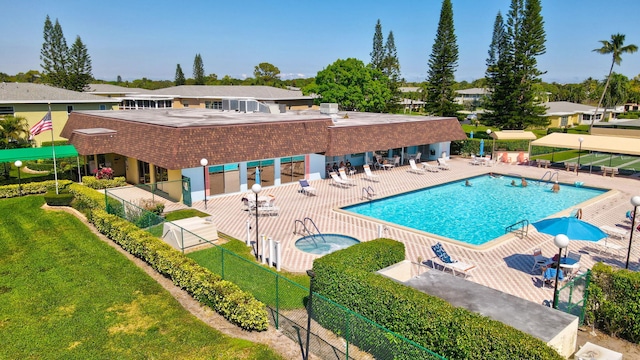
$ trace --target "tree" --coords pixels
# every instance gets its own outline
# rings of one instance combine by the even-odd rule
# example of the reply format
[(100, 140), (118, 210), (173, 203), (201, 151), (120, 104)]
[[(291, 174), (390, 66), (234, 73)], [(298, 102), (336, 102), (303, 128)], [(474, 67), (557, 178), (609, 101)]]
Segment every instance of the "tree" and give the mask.
[(82, 92), (87, 88), (93, 78), (91, 60), (86, 47), (78, 35), (74, 43), (69, 51), (68, 64), (68, 76), (65, 88), (70, 90)]
[(184, 85), (186, 81), (185, 76), (181, 68), (181, 65), (179, 64), (178, 63), (176, 68), (175, 75), (175, 82), (174, 80), (175, 86), (179, 86)]
[(42, 46), (40, 58), (43, 61), (41, 65), (43, 69), (44, 82), (56, 87), (66, 88), (67, 82), (68, 49), (66, 41), (64, 37), (62, 29), (57, 19), (54, 26), (52, 23), (48, 15), (47, 15), (44, 26), (44, 41)]
[(380, 71), (364, 65), (363, 61), (353, 58), (344, 60), (340, 59), (317, 73), (315, 82), (302, 89), (305, 94), (314, 93), (320, 96), (322, 102), (338, 103), (342, 110), (353, 111), (383, 112), (392, 96), (389, 86), (389, 79)]
[(267, 62), (263, 62), (258, 65), (254, 67), (254, 75), (257, 85), (268, 85), (272, 86), (276, 85), (279, 81), (280, 71), (277, 67)]
[(429, 66), (427, 82), (427, 95), (425, 107), (430, 114), (441, 116), (456, 116), (459, 107), (454, 101), (455, 93), (453, 87), (455, 83), (455, 78), (454, 74), (458, 59), (458, 49), (454, 27), (452, 5), (450, 0), (443, 0), (438, 27), (435, 39), (429, 61)]
[(487, 61), (487, 84), (491, 92), (485, 107), (490, 111), (484, 117), (489, 125), (496, 126), (502, 129), (524, 129), (530, 126), (544, 126), (549, 122), (543, 116), (546, 110), (541, 103), (546, 99), (542, 95), (540, 85), (542, 72), (537, 69), (537, 56), (546, 53), (544, 23), (541, 15), (541, 8), (539, 0), (512, 0), (506, 26), (500, 13), (497, 15)]
[(401, 81), (400, 64), (397, 55), (393, 32), (390, 30), (384, 49), (384, 57), (381, 70), (382, 72), (389, 80), (390, 89), (393, 95), (388, 104), (386, 110), (390, 112), (395, 110), (399, 107), (399, 103), (401, 96), (399, 89)]
[(26, 118), (21, 116), (5, 115), (4, 117), (0, 117), (0, 133), (3, 149), (26, 147), (23, 145), (28, 143), (29, 131), (28, 123)]
[(200, 54), (196, 54), (194, 61), (193, 68), (193, 77), (196, 85), (204, 85), (205, 83), (205, 73), (202, 59)]
[(373, 41), (373, 48), (371, 54), (370, 52), (371, 60), (370, 64), (374, 69), (381, 70), (382, 66), (385, 55), (385, 50), (383, 45), (384, 39), (383, 41), (382, 29), (380, 19), (378, 19), (375, 27), (375, 31)]
[(612, 58), (612, 61), (606, 83), (590, 124), (589, 133), (590, 133), (599, 109), (602, 104), (604, 98), (611, 79), (614, 64), (620, 65), (622, 58), (622, 54), (635, 52), (639, 49), (636, 45), (632, 44), (624, 46), (625, 36), (626, 35), (618, 33), (611, 36), (611, 41), (603, 40), (599, 40), (603, 47), (592, 50), (604, 55), (611, 54)]
[(119, 75), (117, 75), (116, 84), (118, 84), (122, 83), (122, 77)]
[(627, 101), (630, 91), (630, 82), (628, 78), (622, 74), (618, 74), (614, 72), (610, 75), (609, 79), (609, 85), (606, 92), (605, 96), (603, 100), (603, 120), (606, 116), (606, 111), (607, 107), (614, 107), (618, 105), (623, 104)]

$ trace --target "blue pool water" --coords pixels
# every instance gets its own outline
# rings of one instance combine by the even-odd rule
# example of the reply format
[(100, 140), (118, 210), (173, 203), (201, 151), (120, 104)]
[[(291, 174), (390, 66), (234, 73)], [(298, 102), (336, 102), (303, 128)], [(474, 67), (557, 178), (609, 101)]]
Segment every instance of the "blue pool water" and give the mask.
[(465, 186), (466, 179), (343, 208), (347, 211), (434, 234), (474, 245), (480, 245), (505, 234), (505, 227), (525, 219), (532, 223), (569, 208), (602, 194), (608, 190), (562, 185), (559, 193), (553, 193), (550, 185), (537, 185), (537, 180), (527, 179), (529, 187), (511, 186), (512, 179), (519, 185), (520, 178), (504, 176), (500, 178), (494, 178), (484, 175), (468, 179), (472, 186)]
[(320, 255), (325, 255), (338, 250), (343, 249), (361, 242), (359, 240), (345, 235), (333, 234), (323, 234), (321, 235), (311, 235), (303, 237), (296, 241), (295, 246), (300, 250), (309, 253)]

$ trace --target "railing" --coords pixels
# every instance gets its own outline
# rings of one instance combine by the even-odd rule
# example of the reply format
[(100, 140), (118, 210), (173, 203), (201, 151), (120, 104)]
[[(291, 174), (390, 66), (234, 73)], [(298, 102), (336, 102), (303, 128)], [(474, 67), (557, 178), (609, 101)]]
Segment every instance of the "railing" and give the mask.
[(375, 190), (370, 186), (365, 187), (362, 188), (362, 194), (361, 198), (365, 198), (370, 199), (376, 195), (375, 192)]
[[(310, 217), (306, 217), (302, 220), (298, 220), (298, 219), (294, 221), (294, 234), (305, 234), (308, 236), (312, 236), (311, 238), (316, 246), (317, 248), (317, 243), (312, 235), (319, 235), (326, 244), (324, 236), (320, 231), (314, 221)], [(315, 233), (310, 230), (307, 226), (307, 222), (308, 220), (316, 231)], [(303, 227), (299, 233), (297, 223)]]
[(551, 305), (554, 306), (559, 310), (575, 315), (579, 317), (579, 324), (582, 325), (584, 321), (585, 309), (586, 303), (588, 296), (588, 289), (591, 275), (591, 271), (587, 270), (585, 274), (578, 275), (569, 281), (565, 285), (558, 289), (555, 298), (557, 303)]
[[(546, 171), (540, 179), (538, 180), (537, 185), (541, 185), (544, 181), (545, 184), (548, 184), (552, 182), (555, 176), (555, 181), (558, 181), (559, 177), (559, 173), (560, 172), (556, 171), (552, 173), (551, 171)], [(546, 175), (549, 175), (549, 177), (546, 181), (545, 178), (548, 176)]]
[(514, 231), (514, 229), (518, 228), (520, 232), (520, 238), (525, 238), (528, 234), (529, 221), (526, 219), (524, 219), (508, 226), (505, 229), (505, 234), (509, 233)]

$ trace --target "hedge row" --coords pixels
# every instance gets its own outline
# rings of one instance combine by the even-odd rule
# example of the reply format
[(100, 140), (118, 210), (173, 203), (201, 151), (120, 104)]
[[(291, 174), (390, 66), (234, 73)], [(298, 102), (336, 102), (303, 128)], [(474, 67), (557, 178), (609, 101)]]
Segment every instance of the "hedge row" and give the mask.
[[(22, 184), (12, 184), (8, 185), (0, 186), (0, 198), (6, 198), (17, 197), (21, 195), (40, 194), (44, 194), (51, 189), (55, 190), (56, 184), (55, 180), (47, 180), (49, 181), (33, 182), (29, 182)], [(69, 180), (58, 180), (58, 189), (64, 189), (68, 187), (73, 182)]]
[(605, 264), (599, 263), (592, 268), (591, 281), (589, 285), (585, 319), (588, 324), (592, 324), (608, 334), (622, 338), (635, 343), (640, 343), (640, 273), (622, 269), (617, 270)]
[[(457, 359), (480, 358), (495, 359), (562, 359), (560, 355), (542, 341), (502, 323), (464, 309), (455, 307), (441, 299), (421, 292), (374, 273), (375, 271), (403, 260), (405, 256), (404, 244), (388, 239), (380, 239), (353, 246), (315, 260), (313, 267), (316, 274), (314, 285), (318, 293), (446, 358)], [(344, 337), (344, 318), (336, 315), (333, 310), (316, 307), (314, 302), (314, 314), (318, 312), (316, 321)], [(371, 329), (361, 328), (351, 330), (355, 345), (369, 337), (366, 333)]]
[(125, 177), (116, 177), (112, 179), (98, 179), (94, 176), (83, 176), (82, 179), (83, 184), (88, 187), (94, 189), (104, 189), (125, 186), (127, 185)]
[(264, 305), (248, 293), (243, 291), (236, 285), (209, 271), (156, 237), (121, 218), (110, 214), (103, 210), (94, 210), (91, 218), (93, 223), (100, 232), (108, 237), (130, 253), (146, 262), (159, 273), (171, 279), (175, 285), (187, 291), (197, 300), (213, 309), (231, 322), (244, 329), (262, 331), (268, 329), (268, 318)]
[(105, 204), (105, 193), (86, 187), (81, 184), (73, 183), (68, 188), (70, 192), (74, 195), (74, 200), (73, 207), (85, 214), (91, 222), (92, 210), (96, 209), (107, 210), (111, 214), (122, 216), (124, 215), (124, 207), (122, 203), (115, 199), (108, 197)]

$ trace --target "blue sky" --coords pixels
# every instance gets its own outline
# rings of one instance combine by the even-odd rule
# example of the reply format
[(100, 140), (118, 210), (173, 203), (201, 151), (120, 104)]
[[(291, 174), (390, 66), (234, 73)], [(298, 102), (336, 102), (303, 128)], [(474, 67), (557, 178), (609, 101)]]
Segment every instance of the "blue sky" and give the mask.
[[(229, 75), (235, 78), (251, 77), (255, 66), (264, 61), (279, 67), (284, 78), (310, 77), (337, 60), (353, 57), (369, 63), (376, 21), (380, 18), (384, 36), (393, 31), (403, 77), (409, 81), (422, 81), (427, 77), (428, 61), (437, 27), (441, 5), (439, 0), (336, 1), (332, 0), (314, 1), (297, 0), (261, 1), (256, 0), (218, 1), (113, 0), (108, 2), (71, 0), (42, 1), (28, 0), (0, 0), (3, 18), (0, 22), (0, 71), (12, 75), (30, 70), (41, 70), (39, 55), (43, 40), (42, 32), (46, 15), (59, 20), (69, 45), (73, 43), (77, 34), (81, 37), (92, 59), (94, 78), (114, 81), (119, 74), (125, 81), (140, 78), (174, 80), (176, 64), (180, 64), (186, 76), (191, 77), (194, 54), (201, 53), (206, 74)], [(613, 33), (626, 34), (626, 44), (640, 45), (640, 28), (632, 16), (640, 12), (640, 3), (636, 0), (541, 0), (547, 38), (547, 52), (538, 59), (540, 70), (547, 71), (542, 80), (569, 83), (580, 82), (589, 77), (603, 79), (609, 70), (610, 57), (591, 51), (600, 46), (599, 40), (609, 40)], [(491, 40), (493, 24), (498, 10), (506, 16), (511, 0), (453, 0), (454, 22), (459, 48), (459, 60), (455, 79), (471, 81), (484, 75), (488, 46)], [(631, 78), (640, 74), (640, 53), (623, 56), (622, 65), (613, 69)]]

